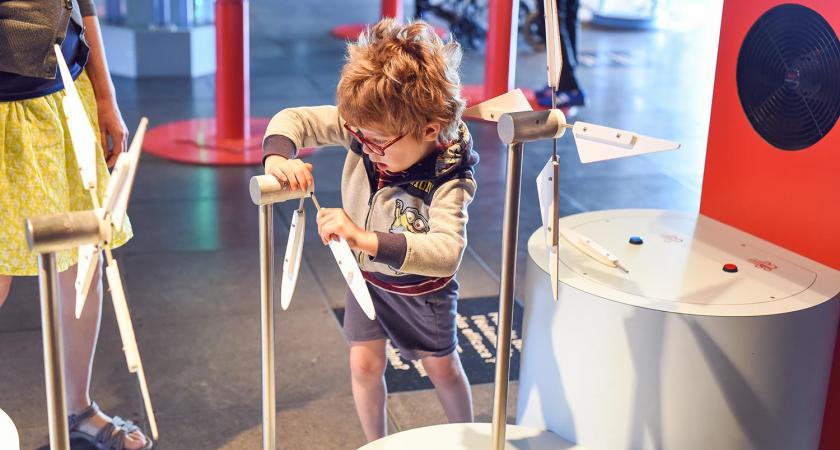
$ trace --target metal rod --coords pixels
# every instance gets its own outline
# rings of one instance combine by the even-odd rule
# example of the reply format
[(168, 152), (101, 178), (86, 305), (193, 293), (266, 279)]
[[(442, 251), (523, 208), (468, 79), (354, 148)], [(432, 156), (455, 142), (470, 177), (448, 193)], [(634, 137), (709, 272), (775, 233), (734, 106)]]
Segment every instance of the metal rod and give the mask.
[(251, 178), (249, 185), (249, 192), (252, 200), (255, 205), (261, 205), (272, 204), (305, 197), (309, 194), (301, 190), (292, 190), (288, 182), (279, 182), (273, 175), (259, 175)]
[(61, 317), (58, 292), (58, 276), (55, 253), (44, 253), (38, 255), (38, 263), (41, 309), (42, 332), (46, 391), (49, 427), (50, 449), (55, 450), (69, 450), (68, 414), (65, 395), (66, 391), (64, 373), (64, 365)]
[(542, 111), (527, 111), (503, 114), (499, 119), (497, 130), (501, 141), (507, 145), (517, 142), (521, 143), (545, 139), (551, 139), (561, 137), (569, 127), (565, 126), (565, 117), (560, 110), (544, 110)]
[(43, 254), (79, 246), (83, 244), (95, 244), (105, 241), (110, 241), (111, 231), (110, 225), (106, 226), (100, 220), (94, 211), (75, 211), (71, 212), (28, 218), (25, 223), (25, 229), (28, 245), (31, 251)]
[(321, 207), (319, 202), (317, 199), (317, 198), (313, 192), (311, 195), (311, 199), (312, 199), (314, 206), (315, 204), (316, 209), (320, 211)]
[(497, 349), (495, 379), (494, 404), (492, 420), (492, 435), (493, 449), (501, 450), (505, 449), (505, 439), (511, 348), (512, 320), (514, 296), (514, 285), (516, 269), (516, 256), (518, 236), (519, 208), (524, 143), (513, 143), (508, 146), (508, 155), (502, 243), (502, 259), (499, 308), (497, 335)]
[(275, 333), (274, 326), (273, 267), (274, 263), (273, 220), (273, 205), (259, 205), (259, 231), (261, 292), (260, 296), (261, 308), (261, 348), (263, 433), (263, 450), (276, 450), (276, 406), (274, 344)]

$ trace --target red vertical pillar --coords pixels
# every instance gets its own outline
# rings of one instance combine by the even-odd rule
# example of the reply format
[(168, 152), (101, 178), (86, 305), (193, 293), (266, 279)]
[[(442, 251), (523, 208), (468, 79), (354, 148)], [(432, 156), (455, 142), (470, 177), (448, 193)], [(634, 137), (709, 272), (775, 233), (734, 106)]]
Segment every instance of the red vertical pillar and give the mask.
[(484, 82), (484, 98), (489, 99), (513, 90), (515, 71), (510, 69), (515, 67), (516, 61), (516, 41), (518, 34), (516, 29), (518, 14), (514, 16), (514, 11), (518, 12), (519, 0), (489, 0), (489, 13)]
[(400, 21), (404, 20), (403, 4), (402, 0), (382, 0), (381, 11), (382, 17), (386, 17), (395, 18)]
[(250, 106), (249, 101), (249, 21), (247, 0), (216, 0), (216, 111), (217, 134), (219, 139), (244, 139), (249, 131)]
[[(516, 62), (516, 52), (518, 32), (518, 22), (519, 0), (489, 0), (488, 30), (486, 40), (486, 47), (484, 81), (483, 85), (465, 85), (462, 90), (462, 94), (467, 101), (469, 107), (506, 93), (514, 88)], [(528, 89), (522, 89), (525, 96), (535, 109), (543, 109), (536, 101), (534, 92)]]

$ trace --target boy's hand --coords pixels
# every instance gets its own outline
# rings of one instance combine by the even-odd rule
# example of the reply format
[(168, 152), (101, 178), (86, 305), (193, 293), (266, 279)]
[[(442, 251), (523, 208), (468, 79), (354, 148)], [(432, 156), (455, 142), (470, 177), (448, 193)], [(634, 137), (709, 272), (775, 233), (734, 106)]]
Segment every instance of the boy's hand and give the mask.
[(366, 231), (355, 224), (342, 209), (336, 208), (321, 208), (317, 214), (318, 232), (324, 245), (328, 245), (330, 240), (336, 240), (340, 237), (344, 238), (352, 249), (362, 251), (376, 257), (378, 242), (377, 237), (375, 233)]
[(269, 155), (265, 161), (265, 173), (273, 176), (279, 181), (289, 183), (291, 189), (307, 191), (314, 185), (314, 179), (312, 175), (312, 164), (306, 163), (298, 159), (288, 159), (279, 155)]

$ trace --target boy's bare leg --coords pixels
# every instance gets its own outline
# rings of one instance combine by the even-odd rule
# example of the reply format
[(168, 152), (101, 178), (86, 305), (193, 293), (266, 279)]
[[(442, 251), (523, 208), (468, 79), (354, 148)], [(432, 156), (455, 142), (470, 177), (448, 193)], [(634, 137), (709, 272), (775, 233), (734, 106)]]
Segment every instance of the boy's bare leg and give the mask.
[[(94, 354), (100, 327), (103, 296), (102, 271), (101, 259), (90, 287), (81, 317), (76, 320), (75, 313), (76, 292), (75, 283), (77, 269), (76, 265), (59, 274), (59, 287), (66, 384), (67, 407), (70, 414), (77, 413), (89, 406), (91, 402), (89, 391)], [(109, 422), (110, 418), (101, 413), (80, 425), (80, 430), (93, 435)], [(139, 449), (146, 445), (142, 432), (133, 432), (124, 439), (125, 450)]]
[(450, 423), (466, 423), (473, 422), (473, 409), (471, 393), (469, 382), (461, 364), (457, 351), (443, 357), (436, 357), (430, 356), (422, 359), (423, 366), (434, 385), (439, 399)]
[(12, 277), (7, 275), (0, 275), (0, 307), (2, 307), (7, 297), (10, 290), (11, 280), (12, 282)]
[(385, 339), (378, 339), (369, 341), (357, 341), (351, 342), (350, 351), (350, 363), (352, 379), (351, 385), (356, 408), (366, 439), (370, 442), (387, 435), (386, 400), (387, 393), (384, 375), (386, 361), (385, 354)]

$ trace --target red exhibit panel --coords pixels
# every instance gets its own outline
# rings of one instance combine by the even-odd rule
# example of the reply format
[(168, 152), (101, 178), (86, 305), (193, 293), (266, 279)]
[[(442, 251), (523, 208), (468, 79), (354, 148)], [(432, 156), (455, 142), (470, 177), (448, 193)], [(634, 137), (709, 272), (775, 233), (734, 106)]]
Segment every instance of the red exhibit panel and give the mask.
[[(835, 0), (731, 0), (724, 3), (700, 213), (840, 270), (840, 127), (837, 123), (840, 112), (840, 47), (836, 38), (840, 27), (840, 3)], [(822, 450), (840, 450), (840, 347), (839, 343), (835, 351), (834, 368), (823, 425)]]

